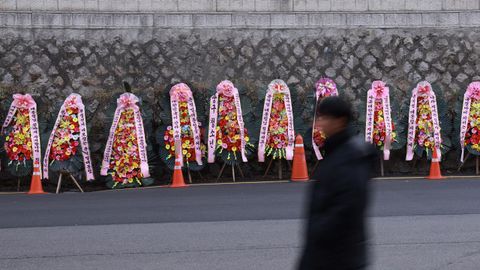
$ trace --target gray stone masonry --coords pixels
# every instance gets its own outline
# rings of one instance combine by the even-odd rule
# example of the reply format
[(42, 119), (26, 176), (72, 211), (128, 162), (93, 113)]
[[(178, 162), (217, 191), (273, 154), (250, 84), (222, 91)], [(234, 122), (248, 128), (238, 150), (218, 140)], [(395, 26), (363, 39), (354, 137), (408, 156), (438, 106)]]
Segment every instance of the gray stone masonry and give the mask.
[(203, 12), (282, 12), (312, 11), (316, 12), (337, 11), (402, 11), (425, 10), (436, 11), (469, 10), (479, 9), (479, 5), (480, 1), (476, 0), (0, 0), (0, 9), (7, 10), (24, 11), (28, 10), (37, 11), (101, 11), (154, 12), (186, 12), (190, 11)]

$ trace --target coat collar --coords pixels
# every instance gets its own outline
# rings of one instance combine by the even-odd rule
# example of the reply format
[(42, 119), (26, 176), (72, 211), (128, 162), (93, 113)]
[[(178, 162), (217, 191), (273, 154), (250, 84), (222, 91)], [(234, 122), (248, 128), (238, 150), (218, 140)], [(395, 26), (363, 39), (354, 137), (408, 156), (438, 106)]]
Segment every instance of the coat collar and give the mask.
[(324, 148), (327, 156), (334, 152), (338, 147), (345, 143), (351, 138), (355, 135), (351, 127), (348, 127), (343, 130), (329, 137), (325, 140), (325, 144)]

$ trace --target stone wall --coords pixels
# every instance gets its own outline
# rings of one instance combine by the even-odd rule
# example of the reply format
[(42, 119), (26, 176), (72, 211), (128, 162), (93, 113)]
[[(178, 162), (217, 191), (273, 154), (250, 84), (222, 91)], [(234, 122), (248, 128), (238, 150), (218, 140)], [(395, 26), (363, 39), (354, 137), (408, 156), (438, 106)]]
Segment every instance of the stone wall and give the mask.
[[(180, 12), (180, 0), (172, 11), (158, 12), (154, 7), (145, 12), (88, 12), (74, 6), (81, 2), (85, 10), (92, 1), (55, 1), (57, 6), (37, 8), (20, 5), (34, 1), (10, 1), (2, 0), (0, 6), (7, 11), (0, 12), (0, 97), (5, 98), (15, 91), (31, 92), (40, 103), (40, 118), (51, 123), (57, 112), (58, 106), (69, 93), (76, 92), (83, 95), (92, 129), (92, 144), (95, 159), (99, 161), (106, 136), (110, 121), (106, 108), (113, 104), (118, 93), (122, 92), (122, 81), (128, 81), (153, 111), (153, 128), (163, 125), (160, 115), (168, 113), (160, 110), (158, 105), (171, 84), (182, 81), (191, 84), (197, 98), (197, 107), (207, 107), (207, 91), (213, 89), (220, 80), (230, 79), (240, 88), (244, 89), (256, 105), (261, 106), (260, 98), (271, 80), (277, 78), (284, 79), (295, 92), (295, 115), (305, 123), (297, 125), (299, 131), (305, 131), (311, 123), (313, 107), (301, 104), (311, 104), (314, 82), (323, 76), (331, 77), (337, 82), (341, 94), (353, 102), (355, 109), (362, 113), (366, 91), (373, 80), (382, 79), (392, 86), (396, 105), (406, 104), (413, 86), (420, 80), (428, 80), (436, 85), (439, 98), (447, 102), (449, 110), (446, 120), (452, 124), (458, 98), (472, 80), (480, 80), (480, 29), (480, 14), (477, 1), (421, 1), (416, 12), (409, 12), (413, 1), (283, 1), (286, 7), (277, 7), (273, 1), (262, 1), (273, 12), (256, 12), (259, 1), (198, 1), (206, 3), (215, 3), (215, 8)], [(404, 149), (394, 153), (386, 172), (408, 172), (411, 165), (403, 161)], [(458, 164), (458, 158), (453, 148), (443, 165), (453, 171)], [(343, 2), (346, 10), (360, 5), (359, 12), (332, 11), (337, 2)], [(443, 130), (449, 139), (455, 139), (454, 130)], [(163, 7), (159, 1), (146, 1), (155, 7)], [(416, 172), (427, 169), (427, 163), (417, 166)], [(67, 2), (73, 6), (63, 8), (60, 4)], [(229, 8), (221, 9), (221, 4), (229, 3)], [(322, 9), (322, 3), (329, 3), (328, 8)], [(472, 169), (469, 162), (465, 169)]]
[(387, 10), (404, 11), (427, 10), (464, 10), (479, 9), (479, 0), (2, 0), (0, 3), (0, 9), (7, 10), (56, 10), (63, 11), (68, 10), (81, 11), (85, 10), (90, 11), (126, 11), (130, 12), (135, 11), (146, 12), (199, 11), (218, 12), (273, 11), (289, 12), (296, 11), (372, 11)]

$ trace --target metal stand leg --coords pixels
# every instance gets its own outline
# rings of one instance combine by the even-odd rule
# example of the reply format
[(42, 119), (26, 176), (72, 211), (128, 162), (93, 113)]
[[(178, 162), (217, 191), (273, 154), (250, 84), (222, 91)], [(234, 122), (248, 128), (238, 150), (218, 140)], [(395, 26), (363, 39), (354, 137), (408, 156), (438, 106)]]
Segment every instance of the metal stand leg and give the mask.
[(382, 156), (380, 159), (380, 166), (381, 172), (381, 176), (384, 177), (384, 161)]
[(237, 167), (239, 171), (242, 178), (246, 178), (245, 177), (241, 168), (240, 164), (237, 164)]
[(459, 172), (465, 163), (466, 161), (469, 157), (470, 156), (470, 152), (468, 152), (463, 162), (464, 163), (461, 163), (457, 170), (457, 172)]
[(265, 178), (267, 175), (270, 169), (273, 162), (273, 159), (271, 159), (268, 165), (263, 177)]
[(232, 172), (233, 182), (235, 182), (236, 181), (235, 176), (235, 169), (233, 163), (231, 166)]
[(283, 176), (282, 166), (282, 162), (280, 158), (279, 161), (279, 180), (282, 180)]
[(58, 194), (61, 186), (62, 179), (63, 173), (60, 173), (58, 183), (57, 182), (56, 194)]
[(479, 169), (480, 171), (479, 164), (479, 158), (480, 157), (476, 156), (476, 175), (479, 175)]
[(83, 190), (77, 181), (73, 176), (73, 175), (69, 173), (70, 178), (72, 179), (75, 184), (83, 194), (84, 191)]
[(222, 166), (222, 167), (216, 180), (217, 183), (218, 181), (221, 177), (223, 174), (223, 172), (226, 166), (226, 164), (225, 162)]
[(188, 175), (189, 183), (192, 184), (192, 181), (191, 172), (189, 168), (187, 168)]
[(310, 175), (313, 175), (316, 169), (319, 164), (319, 162), (321, 161), (317, 160), (313, 168), (312, 167), (312, 172), (311, 170)]
[(20, 190), (20, 183), (21, 179), (19, 178), (17, 178), (17, 192), (21, 191)]

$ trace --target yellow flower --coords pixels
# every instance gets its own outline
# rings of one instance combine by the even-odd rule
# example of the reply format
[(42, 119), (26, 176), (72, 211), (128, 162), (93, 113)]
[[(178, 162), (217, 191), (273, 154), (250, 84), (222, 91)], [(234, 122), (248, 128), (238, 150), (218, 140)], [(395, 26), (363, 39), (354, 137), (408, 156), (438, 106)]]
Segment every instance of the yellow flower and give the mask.
[(222, 140), (218, 140), (217, 143), (217, 144), (221, 144), (219, 145), (223, 144)]
[(184, 150), (182, 151), (183, 155), (185, 155), (189, 152), (186, 150)]
[(191, 153), (187, 153), (186, 157), (187, 155), (187, 158), (189, 158), (191, 157)]
[(249, 137), (245, 137), (245, 141), (248, 142), (249, 142), (250, 138), (249, 140)]
[(232, 149), (232, 151), (236, 152), (237, 151), (237, 147), (235, 146), (233, 146)]
[(18, 148), (17, 147), (13, 147), (12, 150), (13, 152), (17, 152)]
[(128, 181), (129, 183), (133, 183), (133, 179), (129, 179)]
[(234, 139), (237, 140), (241, 137), (237, 134), (237, 135), (234, 136)]
[(168, 151), (170, 149), (170, 145), (168, 144), (165, 146)]

